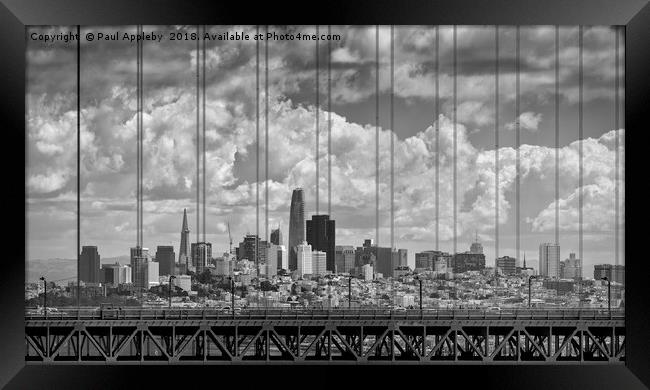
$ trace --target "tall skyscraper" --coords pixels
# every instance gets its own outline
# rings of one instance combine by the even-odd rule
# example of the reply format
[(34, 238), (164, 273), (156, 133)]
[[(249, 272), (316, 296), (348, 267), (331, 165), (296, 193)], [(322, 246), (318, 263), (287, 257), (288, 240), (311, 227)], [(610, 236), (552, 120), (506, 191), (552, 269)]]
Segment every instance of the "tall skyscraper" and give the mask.
[(189, 237), (190, 231), (188, 225), (187, 218), (186, 209), (184, 209), (183, 220), (181, 232), (181, 238), (180, 243), (178, 263), (181, 264), (187, 264), (190, 257)]
[(270, 238), (271, 244), (278, 245), (283, 245), (283, 239), (280, 227), (277, 228), (279, 229), (276, 229), (272, 230)]
[(273, 244), (269, 244), (265, 250), (266, 252), (265, 260), (266, 266), (266, 270), (263, 270), (263, 273), (267, 275), (267, 277), (271, 277), (277, 275), (278, 265), (278, 252), (280, 248), (279, 245)]
[(200, 242), (191, 244), (192, 265), (194, 268), (196, 274), (200, 274), (207, 267), (211, 260), (212, 256), (212, 252), (211, 243)]
[(79, 264), (78, 264), (80, 276), (80, 280), (86, 283), (100, 283), (100, 256), (97, 249), (97, 246), (83, 246), (79, 259)]
[(297, 188), (293, 190), (290, 211), (289, 234), (288, 248), (289, 256), (289, 267), (290, 271), (296, 270), (298, 267), (297, 253), (296, 246), (300, 245), (305, 239), (305, 227), (304, 204), (304, 193), (302, 188)]
[(313, 215), (311, 220), (306, 221), (306, 241), (312, 246), (313, 250), (325, 252), (327, 256), (326, 259), (326, 269), (332, 272), (336, 271), (335, 270), (335, 221), (329, 219), (329, 215)]
[(542, 243), (539, 247), (539, 275), (547, 277), (551, 277), (560, 278), (560, 248), (559, 244), (547, 243)]
[(175, 275), (176, 270), (175, 263), (175, 255), (173, 246), (158, 246), (156, 252), (155, 258), (159, 265), (159, 271), (160, 275)]
[(281, 269), (288, 270), (288, 253), (286, 247), (283, 245), (279, 245), (277, 254), (278, 256), (278, 269)]
[(133, 284), (136, 289), (148, 289), (148, 278), (146, 264), (149, 259), (148, 248), (139, 247), (139, 246), (137, 247), (132, 247), (130, 251), (130, 262), (132, 274), (132, 280)]
[(307, 242), (303, 240), (303, 242), (295, 247), (296, 248), (296, 252), (297, 266), (298, 276), (301, 277), (306, 274), (312, 274), (312, 247)]

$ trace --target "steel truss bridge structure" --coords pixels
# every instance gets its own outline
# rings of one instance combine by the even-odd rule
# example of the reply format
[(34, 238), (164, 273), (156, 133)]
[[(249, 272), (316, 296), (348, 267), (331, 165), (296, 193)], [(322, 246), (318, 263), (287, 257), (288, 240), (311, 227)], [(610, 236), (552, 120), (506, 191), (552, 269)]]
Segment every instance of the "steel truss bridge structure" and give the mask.
[(526, 310), (489, 312), (472, 310), (345, 310), (315, 311), (257, 310), (234, 312), (174, 308), (162, 310), (70, 310), (46, 314), (27, 314), (25, 334), (27, 364), (359, 364), (443, 364), (464, 363), (494, 364), (541, 363), (564, 364), (623, 364), (625, 360), (625, 338), (624, 315), (623, 311), (581, 310)]

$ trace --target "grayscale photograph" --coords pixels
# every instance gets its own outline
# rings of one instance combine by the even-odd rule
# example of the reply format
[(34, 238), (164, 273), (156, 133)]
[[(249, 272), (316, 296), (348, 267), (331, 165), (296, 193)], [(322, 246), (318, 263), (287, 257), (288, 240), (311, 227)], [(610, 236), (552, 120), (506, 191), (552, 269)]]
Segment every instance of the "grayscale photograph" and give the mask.
[(492, 25), (366, 26), (75, 25), (26, 27), (26, 81), (25, 362), (32, 364), (240, 364), (265, 362), (277, 364), (357, 364), (415, 362), (422, 364), (479, 363), (625, 364), (625, 29), (617, 26)]

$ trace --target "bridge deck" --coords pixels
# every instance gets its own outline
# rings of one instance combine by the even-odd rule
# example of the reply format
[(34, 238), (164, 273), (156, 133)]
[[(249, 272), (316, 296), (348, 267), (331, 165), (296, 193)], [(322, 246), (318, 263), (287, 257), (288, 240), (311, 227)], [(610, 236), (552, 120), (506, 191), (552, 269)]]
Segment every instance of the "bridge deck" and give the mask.
[(314, 311), (252, 310), (229, 312), (206, 309), (156, 309), (90, 310), (62, 309), (56, 313), (26, 315), (26, 362), (34, 364), (66, 364), (91, 363), (114, 364), (202, 364), (327, 363), (340, 364), (397, 363), (434, 364), (463, 362), (468, 363), (503, 363), (622, 364), (625, 360), (625, 340), (624, 313), (620, 311), (584, 310), (519, 310), (515, 311), (431, 310), (388, 311), (382, 310), (318, 310)]

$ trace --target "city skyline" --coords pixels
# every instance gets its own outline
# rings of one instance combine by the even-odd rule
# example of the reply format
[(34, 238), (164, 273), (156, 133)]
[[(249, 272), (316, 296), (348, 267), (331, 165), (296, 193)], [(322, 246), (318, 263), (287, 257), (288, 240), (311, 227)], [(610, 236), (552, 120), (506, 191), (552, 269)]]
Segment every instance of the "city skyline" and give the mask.
[[(408, 249), (411, 267), (415, 253), (426, 250), (453, 251), (451, 179), (452, 141), (458, 142), (457, 252), (467, 250), (477, 231), (489, 265), (495, 262), (493, 98), (494, 29), (479, 27), (458, 27), (458, 119), (453, 123), (451, 76), (451, 28), (440, 27), (440, 116), (434, 119), (435, 29), (395, 27), (395, 114), (393, 130), (389, 121), (389, 27), (379, 28), (380, 179), (379, 238), (375, 229), (375, 154), (374, 28), (333, 27), (344, 39), (320, 44), (320, 110), (315, 110), (315, 42), (269, 43), (269, 181), (256, 181), (256, 149), (262, 149), (258, 168), (264, 168), (264, 114), (260, 118), (260, 144), (255, 142), (255, 43), (238, 42), (207, 44), (207, 181), (206, 239), (220, 253), (228, 250), (228, 222), (235, 237), (258, 232), (262, 238), (278, 225), (288, 234), (290, 192), (298, 186), (305, 189), (305, 219), (328, 210), (327, 151), (328, 117), (332, 118), (332, 197), (330, 218), (337, 220), (337, 244), (358, 246), (368, 237), (383, 246), (390, 242), (389, 151), (391, 136), (395, 138), (395, 247)], [(561, 96), (559, 157), (561, 173), (559, 193), (561, 260), (579, 251), (576, 214), (578, 192), (577, 161), (580, 144), (584, 152), (584, 268), (600, 263), (614, 263), (615, 140), (620, 141), (620, 264), (624, 264), (623, 248), (624, 172), (622, 167), (624, 130), (614, 130), (614, 30), (602, 26), (584, 29), (584, 138), (577, 140), (577, 28), (560, 28)], [(99, 43), (81, 47), (82, 151), (81, 245), (97, 245), (105, 257), (124, 256), (135, 241), (135, 47), (126, 43)], [(514, 158), (520, 153), (521, 177), (520, 253), (532, 262), (541, 242), (554, 242), (554, 196), (553, 27), (521, 28), (521, 146), (514, 149), (514, 28), (500, 27), (500, 131), (499, 256), (516, 256)], [(74, 147), (74, 91), (73, 46), (61, 44), (47, 45), (30, 42), (28, 50), (28, 259), (76, 258)], [(196, 220), (194, 142), (196, 46), (166, 42), (156, 46), (144, 44), (144, 247), (172, 244), (178, 249), (178, 210), (187, 208), (193, 234)], [(435, 248), (434, 166), (436, 145), (440, 147), (440, 246)], [(315, 114), (320, 118), (319, 212), (315, 204)], [(327, 111), (327, 58), (332, 61), (332, 109)], [(265, 89), (264, 55), (260, 55), (260, 86)], [(260, 224), (256, 226), (256, 190), (259, 185)], [(268, 182), (268, 229), (265, 220), (265, 187)], [(263, 108), (266, 96), (261, 92), (259, 100)], [(440, 144), (434, 143), (438, 125)]]

